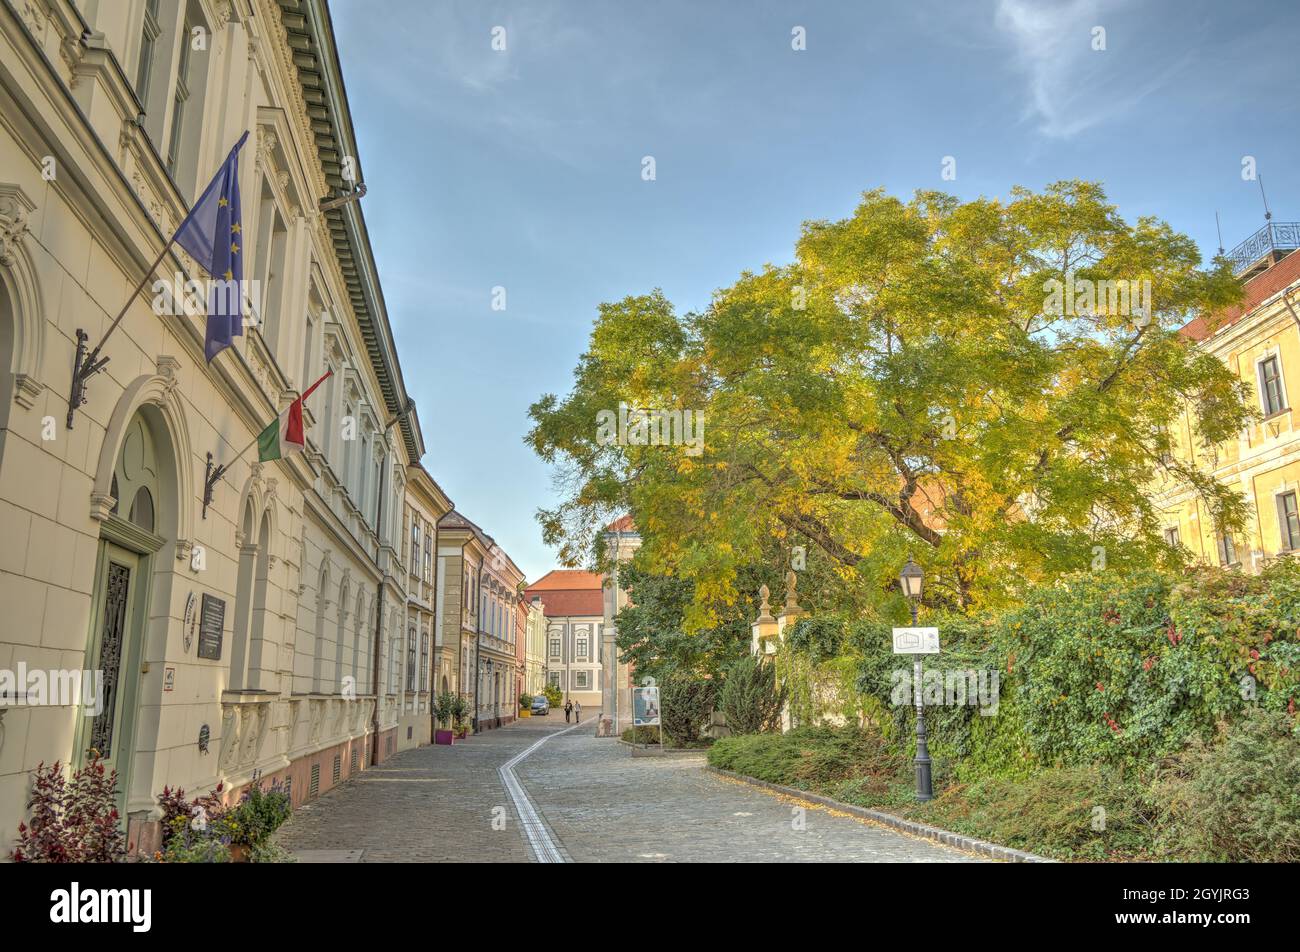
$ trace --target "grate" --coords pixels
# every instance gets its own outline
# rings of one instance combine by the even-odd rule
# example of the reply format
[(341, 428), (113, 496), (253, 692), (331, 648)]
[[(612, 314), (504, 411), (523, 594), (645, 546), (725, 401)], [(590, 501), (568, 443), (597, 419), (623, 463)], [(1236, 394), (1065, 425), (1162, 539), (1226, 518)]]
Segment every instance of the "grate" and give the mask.
[(332, 783), (336, 784), (340, 781), (341, 773), (341, 754), (336, 754), (333, 759), (332, 778)]
[(320, 764), (313, 764), (310, 775), (309, 798), (313, 798), (319, 795), (320, 775)]
[(358, 751), (354, 748), (351, 753), (351, 759), (350, 774), (355, 774), (358, 769)]

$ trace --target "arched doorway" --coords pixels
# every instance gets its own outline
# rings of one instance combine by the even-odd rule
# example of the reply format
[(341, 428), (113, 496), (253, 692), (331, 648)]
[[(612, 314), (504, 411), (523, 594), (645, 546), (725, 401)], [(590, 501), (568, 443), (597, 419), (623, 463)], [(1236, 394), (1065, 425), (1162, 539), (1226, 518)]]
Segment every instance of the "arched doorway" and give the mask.
[(99, 672), (101, 683), (93, 710), (79, 720), (76, 759), (81, 762), (92, 747), (102, 755), (109, 769), (117, 769), (122, 797), (131, 791), (131, 775), (138, 738), (136, 732), (139, 709), (147, 699), (141, 697), (141, 666), (145, 653), (150, 600), (155, 571), (170, 571), (158, 558), (170, 525), (174, 532), (176, 499), (166, 429), (156, 410), (148, 406), (137, 411), (126, 426), (111, 477), (112, 506), (102, 520), (93, 593), (91, 631), (86, 657), (88, 670)]

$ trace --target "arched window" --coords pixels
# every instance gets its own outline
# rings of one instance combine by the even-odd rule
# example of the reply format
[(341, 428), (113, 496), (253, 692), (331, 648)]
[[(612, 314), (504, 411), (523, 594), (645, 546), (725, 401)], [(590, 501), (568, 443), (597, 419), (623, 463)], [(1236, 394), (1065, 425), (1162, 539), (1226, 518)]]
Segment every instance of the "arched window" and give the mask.
[(351, 593), (347, 578), (340, 583), (340, 591), (338, 605), (338, 619), (335, 642), (333, 680), (333, 688), (329, 693), (341, 693), (342, 687), (344, 648), (346, 637), (346, 625), (349, 601)]
[(407, 638), (405, 690), (409, 693), (414, 693), (416, 689), (416, 640), (417, 628), (412, 625), (408, 629)]
[(359, 591), (357, 600), (355, 630), (351, 656), (351, 673), (355, 679), (357, 694), (369, 694), (369, 688), (363, 678), (363, 673), (359, 668), (361, 646), (365, 643), (370, 613), (365, 604), (363, 591)]
[(317, 591), (314, 646), (312, 661), (312, 676), (311, 689), (312, 693), (322, 693), (322, 678), (325, 650), (325, 615), (329, 580), (328, 565), (322, 567), (319, 578)]

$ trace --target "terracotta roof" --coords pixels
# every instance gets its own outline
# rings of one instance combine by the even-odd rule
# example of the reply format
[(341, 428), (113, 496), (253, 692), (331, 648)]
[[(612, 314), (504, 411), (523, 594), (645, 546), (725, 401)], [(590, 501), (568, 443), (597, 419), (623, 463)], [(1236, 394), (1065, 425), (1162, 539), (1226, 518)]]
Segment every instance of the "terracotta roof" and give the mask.
[(1293, 283), (1300, 279), (1300, 253), (1293, 252), (1276, 264), (1247, 281), (1244, 286), (1245, 296), (1241, 304), (1227, 309), (1215, 321), (1211, 331), (1211, 322), (1204, 317), (1197, 317), (1181, 328), (1180, 332), (1183, 336), (1195, 341), (1202, 341), (1218, 330), (1235, 324), (1265, 301)]
[(621, 532), (636, 531), (634, 522), (630, 514), (625, 514), (607, 526), (607, 531), (616, 532)]
[[(543, 591), (536, 593), (542, 600), (544, 615), (548, 617), (581, 616), (603, 616), (604, 607), (602, 590)], [(527, 594), (531, 597), (532, 593), (530, 589)]]
[(559, 569), (553, 570), (526, 587), (528, 592), (539, 594), (546, 591), (601, 590), (603, 583), (602, 574), (581, 570), (568, 570)]

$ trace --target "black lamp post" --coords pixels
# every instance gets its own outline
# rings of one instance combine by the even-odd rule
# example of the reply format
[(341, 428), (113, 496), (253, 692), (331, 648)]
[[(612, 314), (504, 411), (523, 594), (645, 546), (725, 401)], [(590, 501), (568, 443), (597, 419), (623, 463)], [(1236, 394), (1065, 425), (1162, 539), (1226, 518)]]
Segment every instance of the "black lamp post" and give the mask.
[[(917, 744), (915, 762), (917, 792), (916, 797), (918, 801), (925, 802), (933, 799), (931, 767), (925, 724), (922, 688), (922, 656), (918, 653), (914, 656), (913, 693), (916, 712), (916, 732)], [(913, 625), (916, 626), (924, 576), (923, 570), (910, 557), (900, 576), (900, 586), (905, 596), (909, 599)]]

